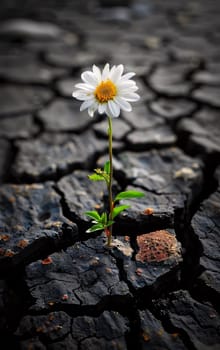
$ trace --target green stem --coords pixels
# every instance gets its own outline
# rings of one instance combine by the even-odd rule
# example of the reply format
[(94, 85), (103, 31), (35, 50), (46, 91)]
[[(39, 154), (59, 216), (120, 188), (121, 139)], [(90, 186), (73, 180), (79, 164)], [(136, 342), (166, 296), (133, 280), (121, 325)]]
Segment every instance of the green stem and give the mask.
[[(113, 219), (113, 204), (112, 187), (113, 173), (112, 154), (112, 121), (111, 117), (108, 116), (108, 131), (109, 149), (109, 154), (110, 172), (109, 181), (108, 185), (109, 203), (109, 220), (112, 221)], [(109, 228), (109, 232), (107, 244), (110, 248), (112, 241), (112, 224)]]

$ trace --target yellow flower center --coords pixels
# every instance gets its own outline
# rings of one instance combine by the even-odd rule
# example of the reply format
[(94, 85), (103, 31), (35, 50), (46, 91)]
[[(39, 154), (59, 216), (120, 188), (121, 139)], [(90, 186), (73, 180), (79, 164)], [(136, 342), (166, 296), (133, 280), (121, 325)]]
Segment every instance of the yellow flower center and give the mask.
[(95, 92), (94, 93), (95, 97), (99, 103), (105, 103), (109, 101), (110, 100), (114, 99), (115, 95), (116, 97), (117, 89), (114, 83), (110, 80), (105, 80), (107, 81), (102, 81), (96, 88)]

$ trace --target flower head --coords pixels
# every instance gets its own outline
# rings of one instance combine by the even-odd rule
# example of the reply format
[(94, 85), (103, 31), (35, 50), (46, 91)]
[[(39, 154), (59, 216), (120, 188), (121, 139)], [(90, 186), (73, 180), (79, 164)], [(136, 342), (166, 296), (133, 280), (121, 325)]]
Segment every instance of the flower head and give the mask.
[(96, 110), (101, 114), (106, 113), (110, 117), (118, 117), (121, 109), (125, 111), (131, 111), (132, 109), (130, 102), (134, 102), (138, 100), (140, 96), (135, 92), (139, 89), (134, 81), (130, 79), (136, 74), (134, 72), (123, 74), (124, 66), (122, 65), (114, 66), (110, 69), (108, 62), (102, 71), (97, 66), (93, 65), (92, 71), (83, 72), (81, 76), (83, 83), (76, 84), (75, 86), (77, 90), (73, 92), (72, 96), (83, 102), (80, 108), (80, 112), (88, 108), (88, 113), (92, 118)]

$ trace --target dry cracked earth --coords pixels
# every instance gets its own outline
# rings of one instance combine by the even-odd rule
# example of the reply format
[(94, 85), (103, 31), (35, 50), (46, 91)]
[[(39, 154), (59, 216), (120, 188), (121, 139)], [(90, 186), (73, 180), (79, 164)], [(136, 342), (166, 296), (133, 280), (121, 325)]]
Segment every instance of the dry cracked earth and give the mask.
[[(2, 0), (0, 14), (0, 293), (0, 350), (99, 350), (217, 350), (220, 346), (219, 294), (220, 290), (220, 74), (220, 8), (218, 0), (184, 1), (165, 0), (143, 1), (18, 1)], [(106, 118), (97, 115), (93, 120), (85, 112), (79, 113), (79, 103), (71, 97), (74, 84), (79, 81), (81, 72), (95, 64), (103, 66), (106, 62), (125, 65), (127, 71), (135, 71), (141, 100), (135, 104), (131, 113), (122, 113), (120, 118), (113, 120), (114, 148), (114, 191), (132, 189), (144, 191), (145, 198), (132, 202), (132, 207), (119, 217), (114, 226), (115, 249), (106, 250), (103, 233), (85, 234), (90, 222), (83, 212), (95, 208), (101, 211), (106, 201), (105, 189), (98, 183), (91, 183), (87, 176), (94, 168), (103, 164), (107, 155)]]

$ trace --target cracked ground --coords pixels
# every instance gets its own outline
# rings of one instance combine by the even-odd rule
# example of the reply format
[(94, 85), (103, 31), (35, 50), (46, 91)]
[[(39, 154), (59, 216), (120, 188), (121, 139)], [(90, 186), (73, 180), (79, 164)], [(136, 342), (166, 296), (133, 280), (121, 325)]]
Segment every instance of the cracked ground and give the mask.
[[(195, 350), (217, 350), (220, 346), (219, 294), (220, 290), (220, 151), (220, 8), (218, 0), (165, 0), (159, 0), (37, 1), (2, 0), (0, 12), (0, 287), (0, 343), (1, 350)], [(106, 62), (113, 64), (124, 64), (126, 71), (134, 71), (141, 98), (130, 113), (123, 112), (119, 118), (113, 120), (114, 192), (133, 189), (145, 192), (145, 197), (131, 202), (132, 206), (118, 217), (114, 225), (115, 248), (106, 250), (104, 233), (85, 233), (92, 223), (83, 212), (95, 209), (102, 210), (106, 200), (105, 190), (100, 183), (93, 183), (87, 178), (93, 169), (103, 165), (107, 155), (107, 122), (104, 116), (89, 117), (87, 112), (79, 112), (80, 103), (71, 97), (75, 82), (79, 82), (81, 73), (95, 64), (103, 67)]]

